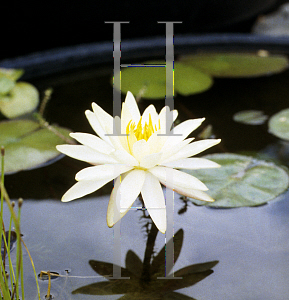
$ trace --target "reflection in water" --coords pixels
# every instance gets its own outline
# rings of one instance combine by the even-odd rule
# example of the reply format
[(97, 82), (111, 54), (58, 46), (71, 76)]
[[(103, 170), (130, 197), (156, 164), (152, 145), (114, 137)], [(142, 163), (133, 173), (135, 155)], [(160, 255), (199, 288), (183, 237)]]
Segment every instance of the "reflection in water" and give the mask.
[[(138, 299), (142, 300), (149, 299), (155, 300), (162, 299), (180, 300), (195, 299), (193, 298), (173, 291), (191, 286), (202, 280), (214, 272), (212, 269), (219, 261), (212, 261), (204, 263), (191, 265), (174, 272), (174, 277), (182, 277), (182, 279), (158, 279), (158, 277), (163, 277), (165, 273), (165, 245), (156, 256), (153, 256), (153, 250), (158, 230), (153, 222), (149, 232), (143, 261), (130, 249), (126, 255), (126, 268), (121, 268), (121, 275), (124, 277), (130, 277), (130, 279), (110, 279), (113, 274), (113, 264), (101, 261), (91, 260), (88, 262), (94, 271), (108, 279), (108, 281), (98, 282), (81, 287), (73, 291), (72, 294), (103, 295), (109, 295), (126, 294), (119, 299), (127, 300), (132, 299)], [(174, 242), (174, 259), (177, 260), (181, 250), (183, 242), (183, 230), (181, 229), (174, 235), (174, 241), (171, 240), (167, 243)], [(168, 274), (172, 270), (166, 270)]]

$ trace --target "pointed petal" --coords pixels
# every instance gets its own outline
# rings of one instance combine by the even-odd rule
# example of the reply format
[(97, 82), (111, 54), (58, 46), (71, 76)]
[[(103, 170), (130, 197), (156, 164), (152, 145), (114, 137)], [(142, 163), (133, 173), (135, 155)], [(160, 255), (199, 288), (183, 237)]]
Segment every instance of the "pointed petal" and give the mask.
[[(113, 147), (118, 150), (124, 150), (124, 147), (123, 147), (119, 137), (120, 137), (121, 133), (121, 120), (117, 115), (113, 120), (113, 126), (115, 126), (114, 130), (116, 131), (114, 133), (112, 128), (111, 131), (112, 133), (107, 135), (109, 138)], [(110, 129), (108, 128), (107, 129), (110, 133)]]
[(165, 233), (166, 229), (167, 222), (166, 217), (166, 208), (164, 196), (163, 191), (158, 179), (150, 173), (147, 173), (145, 181), (141, 190), (141, 193), (146, 207), (153, 221), (158, 229), (163, 233)]
[(138, 106), (134, 97), (132, 93), (128, 91), (125, 100), (125, 102), (129, 110), (133, 120), (135, 123), (136, 124), (137, 124), (140, 118), (140, 112)]
[(100, 124), (96, 116), (92, 111), (86, 109), (85, 114), (91, 126), (98, 136), (111, 145), (112, 145), (109, 138), (106, 134), (106, 133)]
[(108, 165), (100, 165), (86, 168), (80, 171), (76, 174), (75, 178), (77, 181), (86, 180), (91, 180), (96, 181), (101, 180), (108, 179), (112, 180), (117, 177), (121, 174), (126, 172), (132, 169), (133, 167), (122, 165), (110, 164), (106, 164)]
[(170, 148), (178, 143), (182, 141), (193, 131), (201, 125), (201, 123), (206, 119), (204, 118), (201, 118), (197, 119), (192, 119), (185, 121), (174, 127), (172, 131), (170, 132), (171, 136), (169, 136), (163, 148), (164, 151), (167, 147)]
[(125, 177), (121, 182), (121, 184), (119, 188), (119, 192), (117, 194), (116, 203), (119, 203), (120, 207), (120, 212), (124, 212), (128, 209), (129, 209), (140, 193), (142, 187), (145, 180), (146, 174), (146, 172), (142, 170), (133, 170), (129, 172), (128, 172)]
[(180, 151), (175, 154), (171, 156), (166, 159), (164, 159), (161, 161), (165, 163), (178, 160), (192, 156), (197, 154), (219, 143), (220, 143), (221, 139), (206, 139), (208, 140), (203, 140), (194, 142), (187, 145), (180, 150)]
[(123, 164), (129, 166), (138, 166), (139, 164), (139, 163), (132, 155), (127, 152), (123, 150), (116, 150), (115, 152), (111, 153), (111, 155), (118, 163)]
[(165, 185), (169, 184), (174, 186), (178, 186), (186, 188), (192, 188), (198, 190), (204, 190), (202, 191), (208, 190), (204, 183), (203, 184), (200, 180), (193, 176), (178, 170), (173, 169), (165, 167), (158, 167), (158, 166), (148, 170), (150, 172), (155, 176)]
[(107, 164), (105, 163), (111, 164), (118, 163), (118, 161), (114, 159), (111, 155), (108, 155), (101, 153), (86, 146), (80, 145), (57, 145), (56, 148), (59, 151), (73, 158), (90, 163), (91, 164)]
[(157, 153), (153, 153), (143, 157), (142, 158), (140, 161), (140, 167), (147, 169), (153, 168), (155, 166), (159, 164), (162, 154), (161, 152)]
[(80, 143), (99, 152), (106, 154), (108, 154), (114, 151), (114, 148), (109, 144), (103, 140), (96, 136), (91, 134), (85, 133), (70, 133), (70, 136), (76, 140)]
[(110, 179), (106, 180), (92, 181), (80, 181), (73, 185), (63, 196), (61, 200), (62, 202), (66, 202), (80, 198), (93, 192), (97, 190), (103, 186), (110, 181), (112, 180)]
[(175, 145), (170, 148), (163, 149), (160, 151), (164, 154), (162, 154), (161, 162), (167, 162), (172, 161), (177, 159), (171, 159), (178, 155), (178, 153), (192, 141), (195, 139), (193, 138), (189, 138), (183, 141), (182, 141)]
[[(161, 129), (161, 133), (164, 134), (166, 133), (166, 122), (167, 122), (169, 122), (168, 127), (170, 130), (173, 123), (176, 119), (178, 115), (178, 114), (177, 110), (170, 111), (170, 109), (168, 106), (164, 106), (159, 115), (160, 125)], [(168, 116), (168, 121), (167, 120), (167, 114)]]
[[(172, 189), (174, 189), (174, 191), (184, 196), (185, 196), (199, 200), (209, 202), (214, 202), (215, 200), (210, 196), (206, 193), (202, 191), (198, 190), (185, 188), (179, 186), (168, 184), (167, 183), (166, 187)], [(165, 185), (164, 182), (161, 182), (161, 183)]]
[[(111, 193), (110, 198), (108, 205), (107, 214), (107, 223), (108, 227), (112, 227), (117, 222), (130, 210), (128, 209), (124, 212), (121, 213), (119, 207), (117, 207), (116, 201), (116, 197), (119, 192), (118, 192), (120, 185), (120, 177), (119, 177), (115, 180), (114, 185), (114, 187)], [(124, 177), (122, 176), (121, 176), (122, 178)]]
[(186, 158), (180, 160), (174, 161), (167, 163), (161, 164), (164, 166), (172, 168), (191, 169), (199, 169), (214, 168), (221, 167), (220, 165), (210, 160), (202, 158)]
[(113, 117), (103, 110), (100, 106), (93, 102), (92, 105), (93, 111), (95, 114), (101, 126), (105, 132), (105, 133), (110, 134), (114, 133), (113, 132)]
[(158, 115), (157, 113), (154, 105), (149, 105), (145, 110), (143, 113), (142, 118), (142, 126), (144, 126), (146, 122), (148, 125), (149, 121), (149, 115), (151, 115), (151, 119), (153, 124), (157, 124), (158, 119)]
[(124, 102), (123, 104), (122, 102), (121, 119), (121, 132), (122, 134), (126, 134), (126, 130), (128, 125), (130, 121), (134, 122), (136, 125), (136, 122), (134, 121), (132, 116), (129, 110), (128, 105)]

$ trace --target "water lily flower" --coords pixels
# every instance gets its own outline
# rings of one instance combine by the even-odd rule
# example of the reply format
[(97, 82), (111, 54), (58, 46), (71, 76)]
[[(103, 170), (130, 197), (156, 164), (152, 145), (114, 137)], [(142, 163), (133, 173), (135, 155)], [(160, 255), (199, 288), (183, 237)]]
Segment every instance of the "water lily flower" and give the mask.
[[(112, 180), (116, 179), (109, 201), (107, 213), (107, 223), (110, 228), (127, 213), (138, 196), (141, 194), (146, 208), (159, 231), (166, 233), (166, 208), (165, 199), (161, 184), (183, 195), (205, 201), (215, 201), (203, 191), (209, 190), (202, 182), (195, 177), (176, 169), (195, 169), (220, 167), (217, 163), (203, 158), (195, 158), (191, 157), (219, 143), (221, 139), (210, 139), (193, 142), (193, 138), (187, 138), (204, 120), (204, 118), (187, 120), (174, 127), (168, 135), (165, 130), (172, 127), (172, 123), (177, 117), (177, 110), (170, 111), (169, 107), (164, 107), (158, 115), (153, 105), (148, 106), (141, 117), (139, 109), (133, 95), (129, 91), (122, 106), (121, 117), (114, 118), (95, 103), (92, 103), (93, 112), (88, 110), (85, 113), (90, 124), (98, 136), (86, 133), (70, 133), (71, 137), (77, 140), (82, 145), (58, 145), (57, 150), (73, 158), (87, 162), (93, 165), (78, 172), (75, 177), (77, 183), (70, 188), (61, 198), (64, 203), (84, 196), (97, 190)], [(166, 124), (169, 120), (171, 124)]]

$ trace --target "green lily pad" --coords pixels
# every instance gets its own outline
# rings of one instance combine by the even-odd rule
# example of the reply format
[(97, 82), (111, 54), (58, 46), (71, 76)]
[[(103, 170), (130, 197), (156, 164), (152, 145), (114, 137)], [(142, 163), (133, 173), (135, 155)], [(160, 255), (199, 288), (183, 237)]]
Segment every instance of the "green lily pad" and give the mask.
[(0, 97), (7, 94), (15, 85), (15, 82), (12, 80), (6, 77), (2, 76), (1, 75), (0, 73)]
[[(121, 89), (123, 93), (127, 93), (127, 91), (131, 91), (134, 95), (138, 95), (141, 90), (144, 90), (142, 97), (149, 99), (161, 99), (165, 98), (166, 92), (166, 67), (128, 67), (122, 69), (121, 76)], [(196, 93), (200, 93), (210, 88), (213, 82), (212, 77), (190, 66), (185, 65), (179, 62), (175, 62), (174, 67), (174, 86), (175, 94), (178, 93), (185, 96)], [(160, 61), (148, 61), (143, 64), (163, 64), (166, 62)]]
[(268, 124), (269, 128), (269, 132), (274, 135), (280, 138), (285, 140), (289, 140), (289, 108), (287, 109), (285, 109), (277, 113), (271, 117)]
[(211, 203), (188, 198), (197, 205), (204, 205), (212, 207), (218, 207), (227, 208), (247, 206), (256, 206), (264, 204), (269, 201), (274, 199), (288, 188), (289, 184), (289, 179), (288, 174), (284, 169), (273, 164), (265, 161), (255, 159), (249, 156), (227, 153), (223, 154), (215, 154), (204, 156), (204, 158), (209, 159), (221, 165), (221, 168), (196, 170), (181, 170), (196, 177), (206, 184), (209, 189), (207, 193), (216, 200)]
[(0, 110), (3, 115), (8, 118), (14, 118), (24, 114), (32, 112), (37, 106), (39, 102), (39, 94), (36, 88), (32, 85), (28, 83), (24, 82), (20, 82), (15, 84), (15, 86), (11, 89), (7, 95), (0, 97)]
[(252, 125), (260, 125), (265, 123), (265, 122), (268, 118), (268, 116), (264, 115), (262, 111), (254, 110), (248, 110), (244, 111), (241, 111), (235, 114), (234, 113), (233, 119), (234, 121), (245, 124)]
[(0, 68), (0, 75), (1, 77), (4, 76), (14, 81), (16, 81), (23, 75), (24, 71), (25, 70), (19, 69), (12, 69)]
[(270, 55), (265, 51), (265, 55), (261, 55), (249, 53), (201, 53), (182, 57), (181, 61), (194, 67), (206, 73), (215, 77), (254, 77), (272, 74), (273, 73), (278, 73), (288, 68), (288, 60), (286, 56), (282, 55)]
[(8, 69), (0, 68), (0, 95), (4, 95), (8, 93), (15, 85), (15, 81), (19, 79), (22, 75), (24, 72), (23, 70), (19, 69)]
[[(5, 121), (0, 123), (0, 146), (4, 146), (5, 150), (5, 156), (4, 173), (13, 173), (18, 171), (31, 169), (43, 166), (43, 165), (61, 155), (56, 149), (56, 145), (66, 143), (66, 142), (49, 130), (40, 126), (39, 123), (29, 120), (15, 120), (11, 121)], [(67, 137), (69, 136), (70, 131), (63, 128), (54, 126), (60, 133)]]

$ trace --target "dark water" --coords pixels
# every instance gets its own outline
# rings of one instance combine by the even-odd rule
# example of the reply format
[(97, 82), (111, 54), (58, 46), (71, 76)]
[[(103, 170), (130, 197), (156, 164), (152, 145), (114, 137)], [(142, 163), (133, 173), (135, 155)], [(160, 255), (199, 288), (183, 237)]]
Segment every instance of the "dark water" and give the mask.
[[(288, 195), (264, 206), (255, 208), (223, 209), (212, 209), (189, 204), (186, 213), (178, 214), (185, 204), (175, 195), (175, 233), (182, 228), (184, 233), (184, 239), (174, 271), (196, 264), (219, 261), (212, 269), (213, 273), (199, 282), (186, 288), (174, 291), (192, 298), (178, 295), (169, 299), (264, 300), (268, 299), (281, 300), (288, 299), (289, 289), (288, 281), (289, 275), (288, 263), (289, 251), (289, 208)], [(11, 198), (24, 198), (22, 217), (22, 232), (35, 264), (37, 272), (51, 270), (67, 276), (53, 280), (51, 292), (55, 299), (119, 299), (122, 295), (110, 295), (100, 296), (72, 294), (72, 291), (89, 284), (106, 280), (94, 271), (89, 264), (90, 260), (112, 263), (113, 231), (106, 226), (106, 210), (113, 183), (109, 184), (86, 199), (78, 200), (68, 203), (61, 203), (60, 199), (64, 192), (74, 184), (74, 174), (88, 164), (65, 157), (56, 163), (43, 168), (7, 176), (5, 180), (7, 189)], [(269, 77), (249, 79), (216, 79), (213, 88), (204, 93), (188, 97), (176, 96), (175, 107), (179, 111), (180, 119), (206, 117), (205, 125), (212, 124), (215, 136), (222, 139), (221, 147), (214, 147), (213, 152), (229, 151), (234, 152), (263, 151), (269, 144), (278, 145), (278, 139), (267, 133), (267, 124), (260, 126), (252, 126), (235, 123), (232, 119), (232, 115), (240, 110), (260, 109), (270, 116), (289, 105), (289, 71)], [(50, 86), (55, 90), (44, 117), (49, 121), (76, 131), (93, 133), (84, 115), (84, 111), (91, 108), (91, 102), (96, 102), (108, 112), (112, 114), (112, 88), (108, 82), (113, 70), (109, 67), (75, 72), (37, 79), (32, 82), (42, 91)], [(121, 222), (122, 266), (125, 266), (125, 258), (128, 251), (132, 250), (143, 261), (147, 236), (145, 230), (146, 220), (139, 220), (142, 215), (141, 211), (130, 211)], [(24, 254), (26, 299), (36, 299), (36, 287), (28, 256)], [(159, 253), (165, 242), (164, 235), (158, 233), (154, 252)], [(144, 101), (140, 105), (142, 110), (152, 102), (159, 111), (164, 105), (164, 101)], [(40, 281), (42, 300), (47, 291), (47, 281)], [(141, 299), (139, 295), (135, 295), (128, 299)], [(148, 299), (159, 299), (154, 295)], [(5, 209), (5, 217), (8, 223), (8, 217)], [(90, 276), (94, 278), (81, 278)]]

